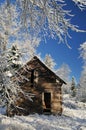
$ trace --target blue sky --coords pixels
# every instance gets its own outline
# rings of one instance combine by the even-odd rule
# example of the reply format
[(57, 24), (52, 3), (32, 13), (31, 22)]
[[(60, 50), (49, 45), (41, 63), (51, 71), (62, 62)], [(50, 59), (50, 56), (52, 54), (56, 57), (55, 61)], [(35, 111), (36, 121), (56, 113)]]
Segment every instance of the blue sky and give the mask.
[[(43, 43), (45, 42), (43, 40), (38, 48), (38, 52), (41, 52), (41, 57), (44, 58), (46, 53), (49, 54), (51, 54), (52, 58), (54, 59), (57, 64), (56, 68), (57, 67), (58, 68), (64, 63), (68, 64), (72, 72), (71, 73), (71, 78), (73, 75), (76, 79), (78, 83), (79, 81), (79, 80), (82, 69), (83, 62), (81, 58), (80, 59), (80, 54), (78, 49), (82, 43), (86, 41), (86, 33), (79, 33), (71, 31), (70, 32), (71, 37), (72, 35), (72, 39), (67, 38), (69, 45), (70, 45), (72, 49), (70, 49), (64, 44), (63, 43), (59, 44), (58, 43), (56, 40), (49, 39), (48, 38), (47, 43)], [(75, 15), (73, 18), (72, 16), (71, 23), (79, 26), (79, 29), (86, 30), (86, 10), (82, 11), (70, 0), (66, 0), (67, 4), (68, 4), (67, 9), (71, 10), (71, 13)]]
[[(72, 49), (70, 49), (64, 44), (63, 43), (59, 44), (58, 45), (58, 40), (47, 39), (47, 43), (46, 44), (43, 40), (37, 50), (38, 53), (41, 53), (41, 57), (44, 58), (46, 54), (50, 54), (55, 61), (57, 65), (56, 68), (58, 68), (64, 63), (68, 64), (72, 72), (71, 73), (71, 78), (73, 75), (76, 79), (78, 83), (82, 69), (83, 62), (81, 58), (79, 57), (80, 55), (78, 48), (81, 46), (79, 45), (86, 41), (86, 33), (78, 33), (71, 31), (70, 30), (70, 34), (72, 38), (72, 39), (67, 38), (69, 45), (70, 45)], [(76, 4), (71, 1), (73, 0), (65, 0), (67, 3), (66, 9), (69, 10), (71, 10), (71, 13), (75, 15), (73, 18), (72, 16), (71, 23), (79, 26), (79, 29), (86, 30), (86, 10), (82, 11), (75, 5)], [(0, 0), (0, 4), (1, 3), (5, 0)], [(12, 0), (10, 1), (14, 1), (16, 0)]]

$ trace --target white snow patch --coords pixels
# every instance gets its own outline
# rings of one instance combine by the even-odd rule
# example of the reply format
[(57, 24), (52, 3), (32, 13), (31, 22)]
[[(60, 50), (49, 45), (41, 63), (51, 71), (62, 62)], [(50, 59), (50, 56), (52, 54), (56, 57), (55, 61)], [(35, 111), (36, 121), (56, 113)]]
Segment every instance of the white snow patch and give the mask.
[(77, 102), (73, 99), (71, 98), (67, 95), (65, 95), (63, 99), (64, 99), (63, 103), (65, 104), (63, 106), (64, 110), (62, 116), (46, 115), (48, 116), (44, 115), (40, 115), (36, 114), (27, 116), (20, 116), (10, 117), (12, 118), (2, 115), (0, 115), (0, 130), (86, 130), (86, 105), (85, 103)]

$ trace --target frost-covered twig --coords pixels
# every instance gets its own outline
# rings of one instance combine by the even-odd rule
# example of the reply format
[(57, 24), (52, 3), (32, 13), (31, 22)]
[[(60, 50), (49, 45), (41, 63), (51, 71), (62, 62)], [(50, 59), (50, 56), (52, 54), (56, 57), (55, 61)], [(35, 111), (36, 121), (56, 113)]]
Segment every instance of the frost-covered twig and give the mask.
[(71, 0), (75, 2), (78, 7), (82, 10), (86, 9), (86, 0)]
[[(81, 30), (76, 26), (72, 24), (71, 25), (71, 20), (70, 20), (72, 15), (71, 15), (70, 11), (64, 9), (64, 6), (66, 6), (66, 4), (65, 0), (52, 0), (54, 1), (46, 0), (17, 0), (15, 3), (16, 6), (19, 13), (18, 20), (20, 20), (21, 26), (23, 30), (23, 32), (29, 33), (34, 37), (39, 37), (42, 39), (40, 40), (45, 39), (46, 41), (46, 37), (52, 38), (55, 39), (59, 38), (60, 43), (61, 42), (65, 42), (67, 45), (67, 37), (70, 37), (68, 32), (69, 32), (70, 29), (77, 32), (84, 32), (84, 30)], [(72, 0), (77, 3), (80, 2), (80, 7), (82, 7), (86, 6), (86, 4), (85, 0)]]

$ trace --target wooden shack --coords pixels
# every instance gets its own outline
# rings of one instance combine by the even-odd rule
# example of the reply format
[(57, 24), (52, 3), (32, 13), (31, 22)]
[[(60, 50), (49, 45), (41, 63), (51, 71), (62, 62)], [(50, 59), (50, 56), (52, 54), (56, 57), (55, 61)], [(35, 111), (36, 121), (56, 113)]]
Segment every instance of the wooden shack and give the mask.
[(25, 80), (19, 85), (22, 87), (23, 91), (28, 92), (34, 94), (34, 96), (32, 98), (33, 101), (29, 101), (28, 98), (26, 98), (22, 97), (21, 100), (17, 101), (17, 105), (24, 109), (17, 110), (13, 112), (14, 114), (21, 115), (27, 115), (35, 113), (44, 114), (51, 114), (49, 113), (56, 114), (61, 114), (62, 112), (62, 92), (61, 88), (63, 84), (67, 84), (58, 76), (44, 64), (38, 57), (34, 56), (30, 61), (19, 70), (22, 75), (26, 77), (27, 80), (23, 79)]

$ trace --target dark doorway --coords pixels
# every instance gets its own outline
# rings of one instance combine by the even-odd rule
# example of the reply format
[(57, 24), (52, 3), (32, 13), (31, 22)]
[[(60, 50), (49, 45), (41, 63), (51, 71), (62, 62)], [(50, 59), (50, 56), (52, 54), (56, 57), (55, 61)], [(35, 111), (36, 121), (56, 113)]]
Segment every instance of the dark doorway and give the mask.
[(44, 99), (45, 107), (44, 112), (51, 112), (51, 93), (45, 92), (44, 95)]

